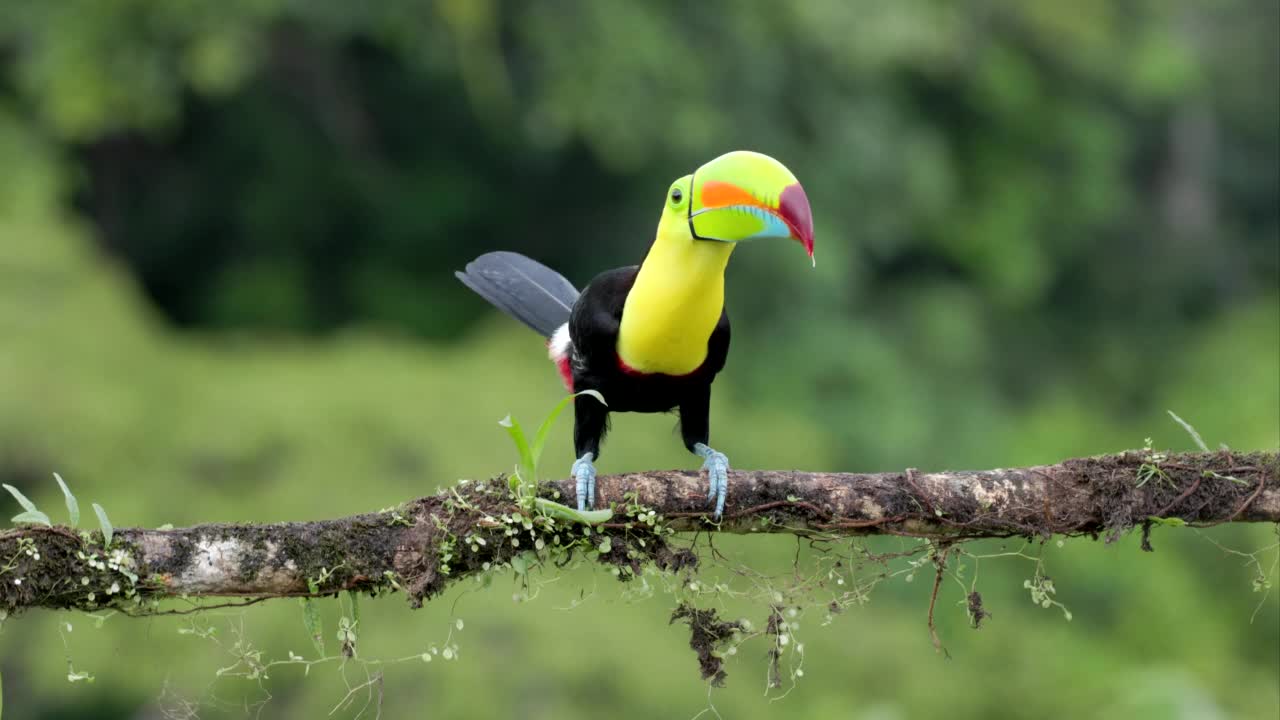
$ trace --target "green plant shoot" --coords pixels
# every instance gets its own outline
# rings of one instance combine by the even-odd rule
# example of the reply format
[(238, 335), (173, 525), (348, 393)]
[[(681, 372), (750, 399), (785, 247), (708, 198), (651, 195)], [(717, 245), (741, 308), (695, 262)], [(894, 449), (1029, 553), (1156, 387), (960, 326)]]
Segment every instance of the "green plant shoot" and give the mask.
[(538, 481), (537, 473), (541, 455), (554, 423), (570, 402), (580, 395), (592, 396), (603, 404), (607, 404), (601, 394), (594, 390), (586, 390), (568, 396), (561, 400), (541, 423), (531, 445), (519, 422), (509, 415), (498, 423), (506, 429), (517, 449), (519, 460), (509, 481), (509, 486), (521, 507), (528, 511), (536, 510), (546, 515), (584, 524), (596, 524), (610, 520), (613, 514), (611, 510), (580, 511), (550, 500), (536, 497)]
[(38, 510), (35, 504), (31, 501), (16, 488), (8, 484), (2, 485), (17, 501), (23, 507), (24, 512), (12, 517), (11, 521), (15, 523), (21, 523), (38, 524), (46, 526), (52, 526), (50, 519), (46, 514)]
[(104, 540), (104, 548), (109, 549), (113, 538), (114, 530), (105, 510), (97, 503), (93, 503), (92, 506), (99, 520)]
[(69, 514), (69, 523), (71, 527), (78, 527), (80, 516), (80, 512), (77, 500), (71, 492), (61, 476), (55, 472), (53, 476), (63, 492), (66, 506)]

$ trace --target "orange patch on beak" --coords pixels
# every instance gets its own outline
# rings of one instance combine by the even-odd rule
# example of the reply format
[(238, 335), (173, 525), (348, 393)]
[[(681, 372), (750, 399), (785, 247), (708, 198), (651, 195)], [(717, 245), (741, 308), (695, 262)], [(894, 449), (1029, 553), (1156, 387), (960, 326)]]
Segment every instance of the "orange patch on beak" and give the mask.
[(752, 206), (769, 210), (773, 210), (762, 203), (750, 193), (731, 183), (713, 180), (704, 183), (701, 192), (702, 208), (716, 208), (740, 205)]

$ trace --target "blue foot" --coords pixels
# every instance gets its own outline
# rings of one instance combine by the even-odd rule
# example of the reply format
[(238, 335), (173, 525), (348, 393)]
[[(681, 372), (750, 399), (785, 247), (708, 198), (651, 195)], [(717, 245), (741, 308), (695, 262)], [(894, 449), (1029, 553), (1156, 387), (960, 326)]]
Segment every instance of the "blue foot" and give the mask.
[(596, 470), (592, 462), (595, 455), (591, 452), (587, 452), (572, 465), (571, 473), (576, 479), (577, 510), (582, 511), (594, 507), (596, 476)]
[(701, 442), (694, 445), (694, 452), (705, 460), (702, 469), (708, 472), (709, 481), (708, 502), (714, 500), (714, 519), (719, 520), (723, 512), (728, 486), (728, 477), (729, 463), (726, 455), (713, 449)]

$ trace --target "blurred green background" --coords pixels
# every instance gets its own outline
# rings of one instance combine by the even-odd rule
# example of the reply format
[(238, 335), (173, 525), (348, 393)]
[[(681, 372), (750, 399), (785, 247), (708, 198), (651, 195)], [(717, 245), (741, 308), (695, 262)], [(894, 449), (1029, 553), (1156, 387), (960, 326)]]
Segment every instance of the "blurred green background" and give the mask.
[[(1136, 447), (1191, 448), (1165, 409), (1184, 415), (1215, 445), (1275, 450), (1280, 437), (1280, 10), (1275, 0), (773, 2), (190, 0), (0, 0), (0, 479), (57, 508), (56, 471), (121, 525), (311, 519), (376, 509), (464, 478), (489, 478), (514, 462), (496, 419), (542, 417), (562, 392), (538, 340), (457, 284), (451, 272), (482, 251), (516, 249), (559, 269), (581, 287), (596, 272), (642, 258), (669, 182), (725, 150), (750, 147), (781, 158), (805, 183), (817, 222), (817, 271), (795, 247), (757, 245), (736, 252), (728, 277), (735, 346), (715, 392), (714, 438), (738, 467), (870, 470), (1013, 466)], [(1216, 544), (1251, 553), (1277, 541), (1272, 526), (1156, 531), (1154, 555), (1139, 552), (1135, 539), (1046, 545), (1046, 568), (1075, 619), (1033, 605), (1022, 583), (1035, 568), (1021, 557), (982, 561), (980, 587), (993, 616), (979, 632), (969, 630), (958, 586), (943, 586), (938, 623), (952, 660), (934, 655), (925, 626), (929, 582), (886, 581), (857, 609), (820, 628), (822, 607), (804, 611), (804, 676), (784, 700), (765, 697), (765, 645), (748, 643), (729, 663), (729, 687), (707, 693), (683, 627), (667, 627), (671, 596), (629, 600), (608, 574), (579, 570), (517, 604), (513, 581), (457, 590), (414, 613), (397, 597), (361, 603), (360, 650), (365, 659), (396, 659), (457, 642), (457, 659), (383, 666), (383, 717), (688, 718), (713, 705), (723, 717), (937, 718), (1272, 718), (1280, 714), (1280, 603), (1250, 586), (1258, 570)], [(267, 681), (220, 676), (242, 639), (272, 658), (313, 651), (294, 601), (208, 615), (217, 643), (189, 633), (193, 621), (35, 613), (4, 622), (0, 643), (5, 719), (326, 718), (366, 667), (275, 668)], [(665, 417), (619, 417), (601, 471), (693, 466)], [(731, 560), (788, 575), (794, 540), (752, 537), (716, 542)], [(571, 431), (566, 420), (546, 463), (568, 469)], [(729, 603), (724, 611), (764, 620), (762, 602)], [(973, 552), (1016, 550), (1018, 543), (982, 543)], [(728, 561), (705, 571), (736, 582)], [(322, 603), (330, 636), (340, 607)], [(1258, 557), (1274, 573), (1275, 549)]]

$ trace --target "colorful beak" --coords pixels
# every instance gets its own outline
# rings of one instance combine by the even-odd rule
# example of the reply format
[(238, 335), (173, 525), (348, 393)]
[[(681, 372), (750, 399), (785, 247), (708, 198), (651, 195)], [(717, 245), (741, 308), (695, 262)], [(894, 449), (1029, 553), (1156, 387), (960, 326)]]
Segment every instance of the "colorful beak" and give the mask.
[(721, 156), (698, 168), (692, 179), (692, 200), (689, 204), (689, 224), (693, 237), (700, 240), (731, 242), (768, 238), (790, 238), (801, 243), (812, 260), (814, 247), (812, 215), (806, 194), (792, 173), (778, 161), (763, 154), (747, 151), (734, 151)]

